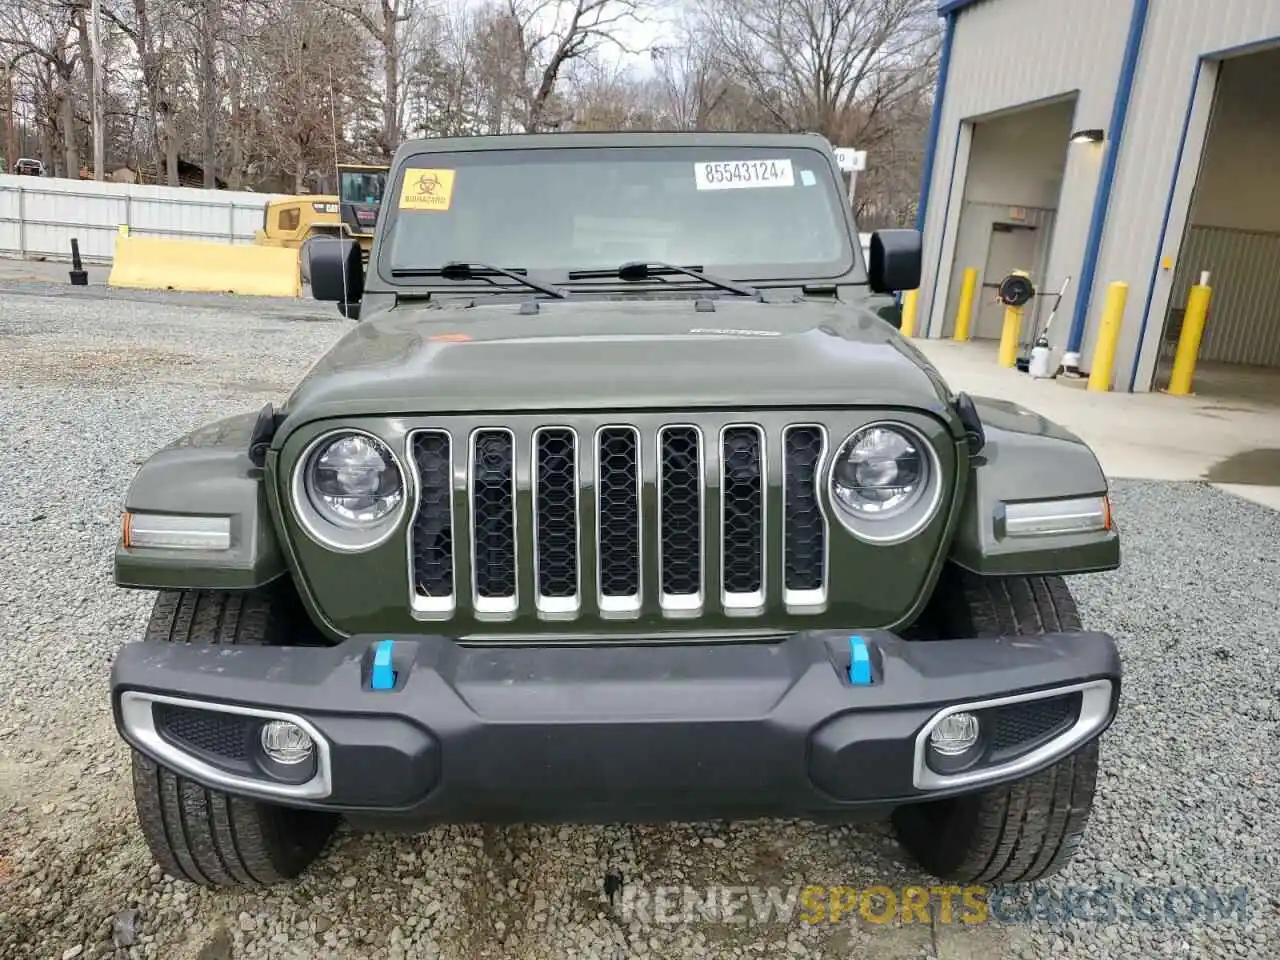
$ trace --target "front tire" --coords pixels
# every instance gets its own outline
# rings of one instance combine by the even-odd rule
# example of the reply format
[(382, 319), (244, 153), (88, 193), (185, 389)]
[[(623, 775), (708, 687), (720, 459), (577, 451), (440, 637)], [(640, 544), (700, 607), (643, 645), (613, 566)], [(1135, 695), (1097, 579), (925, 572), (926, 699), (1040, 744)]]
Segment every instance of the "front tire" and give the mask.
[[(958, 883), (1028, 883), (1056, 873), (1068, 864), (1083, 839), (1095, 795), (1099, 745), (1096, 738), (1052, 766), (1016, 782), (957, 797), (901, 806), (892, 815), (900, 842), (925, 870), (942, 880)], [(1082, 629), (1077, 607), (1065, 581), (1059, 576), (1011, 577), (982, 577), (952, 568), (939, 584), (931, 613), (932, 630), (938, 642), (961, 637), (1027, 636)]]
[[(285, 807), (205, 788), (133, 750), (132, 771), (136, 811), (140, 829), (156, 862), (172, 877), (209, 887), (265, 886), (296, 878), (320, 855), (338, 823), (337, 815)], [(278, 645), (295, 642), (310, 627), (292, 591), (283, 587), (246, 592), (164, 591), (157, 597), (144, 639), (148, 642)]]

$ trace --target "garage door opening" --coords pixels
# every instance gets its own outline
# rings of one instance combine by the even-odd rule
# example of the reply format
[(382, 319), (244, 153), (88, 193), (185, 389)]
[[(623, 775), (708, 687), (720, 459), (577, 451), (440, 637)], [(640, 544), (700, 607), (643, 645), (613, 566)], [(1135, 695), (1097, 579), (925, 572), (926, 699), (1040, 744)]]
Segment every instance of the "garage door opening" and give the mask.
[(1280, 179), (1273, 173), (1280, 148), (1280, 48), (1226, 60), (1219, 64), (1209, 124), (1192, 195), (1190, 211), (1178, 253), (1152, 388), (1167, 389), (1190, 290), (1207, 271), (1212, 296), (1191, 390), (1200, 396), (1268, 403), (1280, 402)]
[[(1076, 103), (1075, 96), (974, 122), (944, 318), (943, 336), (953, 336), (966, 268), (976, 269), (978, 282), (970, 324), (970, 339), (996, 342), (1001, 334), (1005, 308), (995, 301), (1000, 280), (1016, 269), (1029, 272), (1038, 291), (1057, 285), (1045, 275), (1051, 251)], [(1022, 340), (1030, 342), (1043, 298), (1037, 298), (1026, 312)]]

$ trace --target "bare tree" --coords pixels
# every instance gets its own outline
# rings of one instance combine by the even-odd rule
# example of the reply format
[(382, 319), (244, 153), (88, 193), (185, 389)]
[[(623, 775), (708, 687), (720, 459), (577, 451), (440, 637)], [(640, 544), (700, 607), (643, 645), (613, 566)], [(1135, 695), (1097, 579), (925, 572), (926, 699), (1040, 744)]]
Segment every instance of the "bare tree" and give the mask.
[(578, 130), (642, 130), (671, 129), (674, 125), (670, 117), (663, 112), (661, 100), (655, 85), (637, 83), (629, 70), (623, 69), (614, 63), (593, 58), (585, 58), (571, 63), (566, 78), (566, 97), (573, 115), (571, 128)]
[[(836, 143), (869, 150), (869, 168), (859, 177), (858, 213), (864, 225), (908, 224), (914, 214), (938, 43), (934, 0), (687, 0), (688, 11), (674, 38), (650, 44), (654, 71), (643, 77), (621, 68), (619, 53), (633, 53), (635, 30), (659, 17), (671, 0), (102, 0), (105, 155), (148, 179), (176, 184), (190, 180), (184, 159), (199, 159), (205, 184), (269, 190), (329, 189), (335, 161), (386, 161), (405, 137), (580, 129), (817, 130)], [(75, 176), (89, 141), (93, 63), (86, 24), (89, 0), (0, 0), (0, 68), (14, 85), (13, 142), (60, 174)]]
[(149, 0), (103, 0), (102, 15), (129, 40), (134, 48), (145, 97), (145, 118), (148, 137), (147, 152), (157, 172), (162, 164), (166, 168), (168, 185), (176, 186), (178, 149), (176, 128), (171, 104), (174, 98), (165, 88), (164, 64), (165, 56), (161, 49), (163, 17), (158, 18)]
[(506, 0), (504, 16), (511, 26), (512, 39), (519, 54), (525, 129), (528, 133), (559, 126), (568, 118), (551, 116), (551, 109), (558, 82), (569, 64), (609, 47), (632, 53), (631, 47), (622, 37), (626, 28), (644, 23), (653, 0)]
[(325, 5), (343, 15), (363, 30), (378, 45), (383, 67), (382, 122), (378, 145), (384, 157), (390, 159), (404, 135), (405, 80), (409, 72), (405, 70), (405, 63), (414, 61), (414, 47), (423, 23), (423, 8), (414, 0), (321, 0)]
[(0, 7), (0, 46), (8, 51), (7, 59), (15, 61), (22, 56), (32, 56), (40, 65), (36, 73), (36, 84), (45, 88), (45, 103), (53, 107), (45, 120), (57, 143), (50, 144), (52, 153), (61, 153), (64, 176), (77, 177), (80, 169), (75, 94), (76, 71), (81, 59), (76, 26), (77, 0), (33, 0), (28, 3)]
[[(922, 62), (931, 58), (937, 32), (936, 4), (931, 0), (694, 0), (697, 25), (732, 74), (749, 89), (780, 129), (818, 131), (831, 138), (852, 137), (864, 148), (879, 113), (920, 88)], [(851, 117), (858, 117), (853, 130), (847, 129)]]
[(702, 39), (690, 36), (683, 44), (657, 48), (652, 52), (663, 108), (678, 129), (701, 130), (709, 128), (712, 117), (728, 95), (732, 81), (715, 61), (709, 45)]
[(218, 56), (219, 41), (222, 35), (223, 13), (222, 0), (195, 0), (192, 21), (198, 41), (194, 46), (199, 88), (199, 110), (201, 137), (201, 154), (205, 189), (213, 189), (216, 184), (217, 162), (217, 137), (220, 117), (222, 76), (219, 71)]

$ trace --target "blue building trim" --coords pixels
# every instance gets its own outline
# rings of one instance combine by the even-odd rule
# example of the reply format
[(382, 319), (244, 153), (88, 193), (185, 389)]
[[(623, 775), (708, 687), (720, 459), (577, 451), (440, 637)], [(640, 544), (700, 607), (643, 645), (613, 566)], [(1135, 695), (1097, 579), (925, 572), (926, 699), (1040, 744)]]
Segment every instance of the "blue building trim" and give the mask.
[(1280, 45), (1280, 36), (1242, 44), (1203, 54), (1196, 59), (1185, 112), (1169, 186), (1145, 299), (1128, 382), (1128, 391), (1133, 392), (1136, 386), (1138, 371), (1145, 353), (1145, 342), (1155, 288), (1159, 275), (1174, 201), (1181, 172), (1190, 127), (1203, 68), (1207, 61), (1220, 61), (1229, 57), (1245, 55)]
[(954, 14), (983, 0), (939, 0), (938, 7), (938, 15), (945, 16)]
[(1085, 247), (1085, 256), (1066, 348), (1067, 352), (1080, 352), (1095, 280), (1103, 232), (1117, 165), (1149, 7), (1149, 0), (1134, 0), (1121, 70), (1108, 131), (1106, 149)]
[(944, 35), (940, 54), (939, 71), (932, 110), (926, 150), (923, 162), (921, 191), (917, 217), (917, 229), (923, 231), (927, 212), (932, 180), (949, 73), (949, 67), (955, 32), (955, 16), (947, 16)]

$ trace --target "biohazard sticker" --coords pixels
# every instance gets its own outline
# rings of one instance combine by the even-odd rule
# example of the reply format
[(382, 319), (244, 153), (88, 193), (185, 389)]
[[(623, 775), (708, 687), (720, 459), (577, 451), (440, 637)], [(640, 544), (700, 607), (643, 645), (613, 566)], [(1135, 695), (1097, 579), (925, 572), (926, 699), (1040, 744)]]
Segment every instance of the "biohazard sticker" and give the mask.
[(450, 208), (454, 182), (455, 171), (447, 169), (431, 169), (409, 168), (405, 172), (399, 206), (401, 210), (424, 211), (446, 211)]

